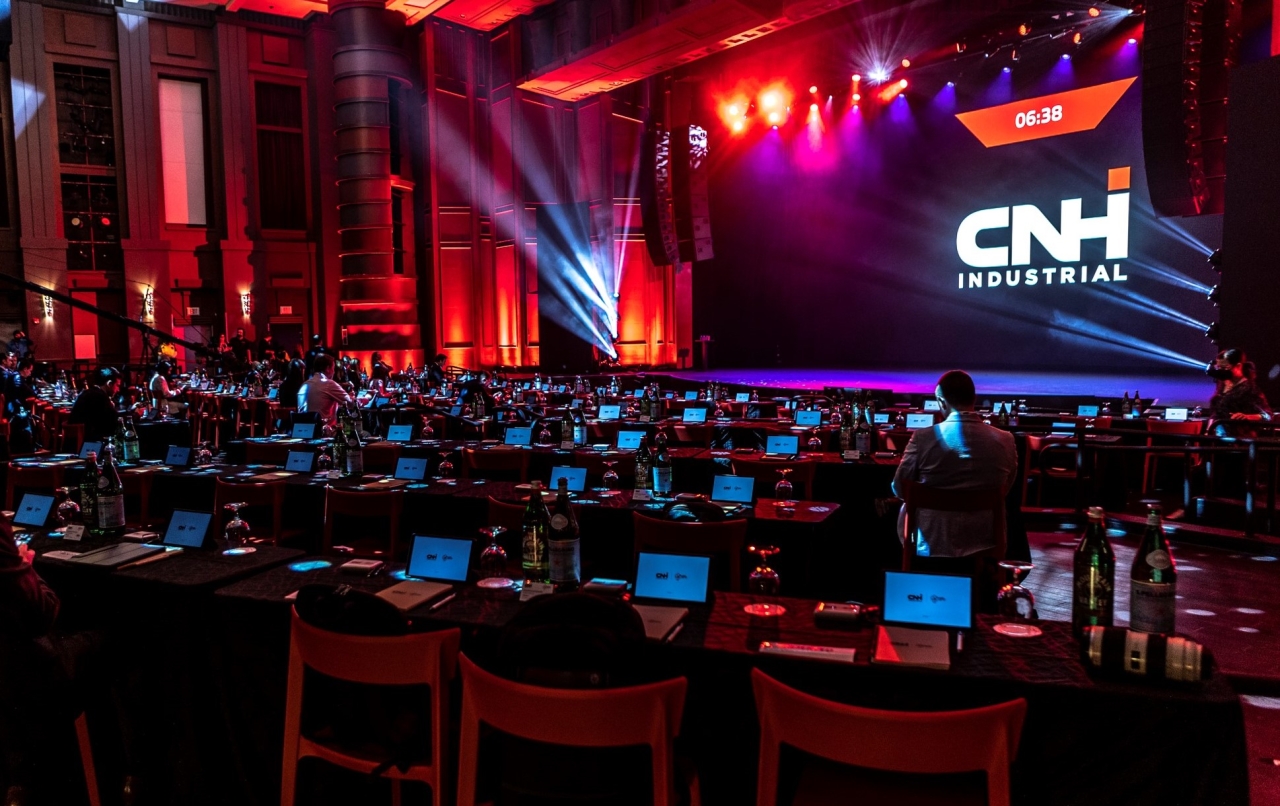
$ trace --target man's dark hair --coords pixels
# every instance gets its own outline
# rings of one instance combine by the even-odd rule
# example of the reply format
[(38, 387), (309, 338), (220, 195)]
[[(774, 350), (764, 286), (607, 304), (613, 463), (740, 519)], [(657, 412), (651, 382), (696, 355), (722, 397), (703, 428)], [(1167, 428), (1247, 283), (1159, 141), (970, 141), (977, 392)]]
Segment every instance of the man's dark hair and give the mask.
[(322, 373), (327, 375), (331, 375), (335, 367), (335, 361), (333, 357), (327, 354), (322, 354), (316, 358), (313, 364), (313, 373), (317, 372)]
[(18, 370), (20, 371), (29, 368), (34, 369), (35, 363), (35, 359), (30, 356), (22, 358), (18, 365)]
[(17, 338), (23, 335), (23, 331), (20, 329), (13, 331), (13, 338)]
[(103, 386), (120, 379), (120, 372), (112, 367), (104, 366), (96, 370), (93, 377), (93, 382), (95, 386)]
[(447, 361), (447, 355), (442, 353), (435, 356), (435, 362), (442, 365)]
[(944, 400), (953, 406), (964, 407), (974, 405), (976, 398), (976, 389), (970, 374), (960, 370), (953, 370), (945, 373), (938, 379), (937, 386)]

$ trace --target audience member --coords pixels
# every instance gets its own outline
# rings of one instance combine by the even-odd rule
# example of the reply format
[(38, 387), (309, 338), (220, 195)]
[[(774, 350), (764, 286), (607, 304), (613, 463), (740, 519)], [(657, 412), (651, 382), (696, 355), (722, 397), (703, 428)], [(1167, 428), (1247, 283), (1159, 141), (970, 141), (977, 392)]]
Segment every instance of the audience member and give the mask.
[(312, 376), (302, 386), (297, 397), (298, 412), (315, 412), (321, 422), (332, 422), (338, 405), (348, 405), (353, 402), (351, 396), (331, 377), (334, 370), (335, 362), (332, 356), (322, 355), (315, 360)]
[(1255, 366), (1239, 348), (1230, 348), (1220, 352), (1206, 372), (1217, 381), (1216, 390), (1209, 403), (1210, 431), (1217, 436), (1248, 437), (1254, 434), (1252, 423), (1270, 421), (1272, 412), (1266, 397), (1257, 386)]
[(156, 364), (156, 371), (151, 380), (149, 386), (151, 401), (157, 416), (179, 416), (186, 410), (187, 404), (182, 401), (182, 393), (169, 385), (169, 379), (172, 373), (172, 365), (167, 361), (162, 360)]
[(243, 367), (249, 363), (252, 359), (252, 342), (245, 337), (244, 329), (240, 328), (229, 342), (232, 353), (239, 367)]
[(13, 337), (8, 343), (7, 348), (7, 352), (14, 354), (19, 360), (28, 356), (34, 356), (35, 346), (31, 339), (27, 336), (23, 330), (19, 329), (13, 332)]
[(89, 387), (78, 396), (68, 417), (68, 422), (72, 424), (84, 424), (84, 440), (99, 442), (116, 433), (119, 415), (114, 402), (115, 396), (119, 391), (121, 383), (120, 373), (114, 368), (105, 366), (98, 369), (91, 378)]

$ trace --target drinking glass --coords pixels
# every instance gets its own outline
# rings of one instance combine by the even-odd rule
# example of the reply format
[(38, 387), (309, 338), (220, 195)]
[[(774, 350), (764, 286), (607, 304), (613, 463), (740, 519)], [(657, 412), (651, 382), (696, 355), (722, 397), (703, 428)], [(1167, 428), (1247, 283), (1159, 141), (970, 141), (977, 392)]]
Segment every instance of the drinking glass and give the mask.
[(426, 416), (421, 416), (421, 440), (433, 440), (435, 437), (434, 432), (434, 428), (432, 427), (430, 417)]
[(330, 449), (326, 447), (316, 456), (316, 469), (318, 473), (327, 473), (333, 469), (333, 460)]
[(226, 504), (224, 508), (231, 516), (224, 529), (223, 539), (224, 549), (221, 554), (232, 556), (247, 554), (256, 550), (252, 547), (245, 545), (250, 535), (250, 525), (240, 517), (239, 510), (247, 504), (240, 502)]
[(437, 470), (437, 476), (442, 479), (449, 479), (454, 477), (454, 466), (446, 453), (442, 458)]
[(822, 452), (823, 448), (823, 440), (815, 430), (811, 435), (807, 442), (807, 447), (810, 452)]
[(61, 529), (74, 522), (79, 520), (81, 512), (80, 506), (73, 497), (76, 488), (67, 486), (56, 489), (61, 499), (56, 508), (55, 515), (57, 525)]
[(789, 474), (793, 471), (793, 468), (780, 468), (776, 470), (782, 479), (775, 486), (775, 498), (784, 504), (794, 505), (794, 492), (792, 483), (788, 479)]
[(1011, 580), (998, 591), (997, 598), (998, 612), (1004, 618), (1017, 622), (1038, 619), (1034, 597), (1030, 590), (1022, 586), (1022, 582), (1034, 567), (1033, 563), (1013, 560), (1002, 560), (997, 564), (1009, 574)]
[(213, 455), (209, 441), (204, 441), (200, 443), (195, 454), (195, 464), (199, 466), (205, 466), (211, 464), (213, 459)]
[(538, 436), (538, 444), (543, 445), (548, 445), (552, 443), (552, 434), (544, 420), (541, 430), (540, 429)]
[(500, 535), (507, 531), (506, 527), (494, 525), (480, 529), (480, 532), (488, 537), (488, 544), (480, 556), (480, 579), (477, 583), (479, 587), (490, 588), (504, 588), (511, 587), (514, 582), (506, 576), (507, 570), (507, 554), (499, 542)]
[(615, 491), (619, 489), (619, 476), (614, 468), (618, 464), (617, 460), (609, 460), (602, 462), (607, 469), (602, 476), (602, 481), (604, 489), (610, 491)]
[[(772, 596), (778, 595), (780, 590), (780, 577), (777, 571), (769, 566), (769, 558), (780, 552), (777, 547), (766, 545), (748, 547), (748, 551), (759, 556), (759, 565), (750, 573), (748, 581), (748, 592), (755, 595)], [(755, 603), (744, 606), (744, 611), (754, 616), (773, 617), (779, 616), (786, 612), (783, 606), (770, 603)]]

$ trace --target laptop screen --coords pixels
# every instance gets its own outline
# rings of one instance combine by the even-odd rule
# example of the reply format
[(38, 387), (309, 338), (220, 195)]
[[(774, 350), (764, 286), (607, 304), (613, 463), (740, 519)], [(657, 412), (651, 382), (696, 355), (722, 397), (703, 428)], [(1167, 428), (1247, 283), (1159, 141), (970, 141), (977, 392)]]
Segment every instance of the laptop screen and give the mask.
[(163, 540), (164, 545), (175, 546), (197, 549), (202, 547), (212, 519), (212, 514), (208, 513), (180, 510), (174, 510)]
[(799, 442), (797, 436), (792, 435), (788, 436), (769, 436), (766, 440), (766, 453), (792, 455), (798, 453)]
[(291, 437), (302, 439), (311, 439), (315, 437), (316, 423), (303, 423), (301, 422), (292, 424)]
[(508, 427), (505, 432), (504, 439), (504, 444), (508, 445), (523, 446), (527, 446), (531, 444), (532, 427)]
[(885, 424), (889, 423), (889, 413), (885, 412), (873, 413), (873, 422), (876, 424)]
[(798, 426), (817, 426), (821, 425), (822, 412), (817, 410), (809, 410), (807, 411), (797, 411), (795, 415), (795, 424)]
[(968, 628), (972, 626), (972, 580), (966, 577), (942, 575), (886, 571), (883, 616), (885, 622), (948, 628)]
[(683, 411), (682, 417), (682, 421), (688, 423), (706, 423), (707, 411), (705, 408), (688, 408)]
[(277, 400), (279, 393), (279, 387), (272, 387), (268, 392), (268, 400)]
[(287, 455), (285, 470), (293, 472), (307, 473), (311, 472), (314, 464), (315, 454), (307, 451), (290, 451)]
[(910, 430), (931, 427), (934, 423), (934, 418), (932, 414), (906, 414), (906, 428)]
[(406, 574), (410, 577), (456, 582), (466, 581), (472, 544), (471, 540), (445, 538), (415, 535), (413, 541)]
[(190, 463), (191, 453), (191, 448), (189, 447), (170, 445), (168, 449), (164, 463), (165, 465), (179, 467), (185, 467)]
[(1183, 422), (1187, 420), (1188, 416), (1188, 408), (1166, 408), (1164, 420), (1172, 422)]
[(54, 500), (53, 496), (28, 493), (22, 497), (13, 518), (14, 524), (39, 528), (43, 527), (52, 508)]
[(552, 468), (550, 476), (549, 489), (553, 495), (558, 489), (558, 480), (563, 477), (567, 479), (567, 487), (570, 492), (584, 492), (587, 473), (587, 468), (558, 466)]
[(740, 403), (746, 403), (750, 401), (750, 393), (745, 392), (735, 393), (735, 402)]
[(939, 401), (935, 399), (926, 399), (923, 403), (923, 411), (928, 412), (938, 412), (941, 410)]
[(101, 454), (102, 448), (102, 443), (99, 441), (86, 441), (83, 444), (78, 458), (86, 458), (90, 452), (98, 454)]
[(394, 478), (413, 481), (422, 481), (425, 477), (428, 459), (424, 458), (420, 458), (400, 457), (397, 461), (394, 473)]
[(645, 432), (639, 431), (620, 431), (618, 435), (617, 448), (620, 450), (634, 450), (639, 448), (640, 442), (645, 437)]
[(752, 500), (754, 478), (745, 476), (725, 475), (717, 475), (714, 479), (711, 496), (713, 502), (749, 504)]
[(710, 558), (705, 556), (678, 555), (641, 552), (638, 556), (635, 594), (636, 598), (702, 603), (706, 602), (709, 580)]
[(618, 420), (620, 417), (620, 405), (604, 405), (599, 408), (599, 420)]
[(449, 412), (450, 416), (456, 417), (460, 417), (462, 414), (462, 406), (458, 405), (450, 407)]
[(413, 425), (390, 425), (387, 431), (387, 440), (393, 442), (410, 442), (412, 438)]
[(1086, 417), (1097, 417), (1099, 412), (1099, 407), (1096, 405), (1079, 405), (1077, 408), (1077, 416)]

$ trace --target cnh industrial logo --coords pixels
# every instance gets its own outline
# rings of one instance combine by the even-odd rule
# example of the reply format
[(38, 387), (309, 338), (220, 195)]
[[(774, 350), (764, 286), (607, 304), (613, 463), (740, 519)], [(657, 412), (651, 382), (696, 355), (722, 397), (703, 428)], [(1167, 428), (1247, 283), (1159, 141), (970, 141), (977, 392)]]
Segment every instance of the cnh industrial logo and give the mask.
[[(1107, 213), (1100, 217), (1082, 218), (1082, 198), (1063, 199), (1057, 227), (1036, 205), (988, 208), (971, 213), (960, 223), (956, 237), (957, 256), (968, 266), (988, 271), (963, 271), (958, 274), (958, 289), (1124, 282), (1129, 278), (1118, 261), (1129, 257), (1130, 167), (1119, 167), (1108, 170)], [(1106, 264), (1081, 264), (1082, 241), (1104, 239)], [(1031, 266), (1031, 241), (1033, 237), (1060, 266), (1021, 268)], [(979, 234), (991, 230), (1008, 231), (1008, 245), (978, 246)]]

